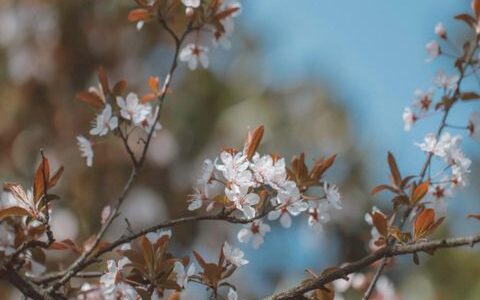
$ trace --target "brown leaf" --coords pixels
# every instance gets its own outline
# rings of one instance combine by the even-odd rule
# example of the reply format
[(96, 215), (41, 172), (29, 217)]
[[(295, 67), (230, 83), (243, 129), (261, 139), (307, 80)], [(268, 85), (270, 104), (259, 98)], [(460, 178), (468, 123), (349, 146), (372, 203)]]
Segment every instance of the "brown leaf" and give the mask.
[(310, 176), (312, 179), (319, 180), (326, 171), (332, 166), (335, 161), (337, 155), (333, 155), (331, 156), (325, 160), (321, 159), (316, 161), (315, 164), (310, 173)]
[(159, 84), (160, 80), (159, 77), (155, 76), (150, 76), (148, 82), (150, 88), (152, 92), (152, 93), (157, 94), (159, 93)]
[(443, 222), (445, 218), (443, 217), (435, 221), (435, 212), (432, 208), (427, 208), (420, 212), (415, 219), (413, 226), (414, 240), (417, 240), (425, 237), (429, 235)]
[(128, 84), (126, 80), (120, 80), (114, 85), (112, 93), (116, 96), (122, 96), (126, 93), (127, 87)]
[(414, 190), (411, 199), (411, 203), (414, 204), (415, 204), (423, 198), (427, 193), (430, 185), (430, 181), (428, 179), (427, 181), (420, 183)]
[(397, 193), (398, 191), (398, 190), (391, 186), (385, 184), (381, 184), (372, 189), (371, 194), (374, 195), (379, 192), (385, 190), (387, 190), (393, 193)]
[(470, 15), (466, 14), (461, 14), (456, 16), (455, 15), (455, 19), (460, 20), (464, 22), (473, 29), (475, 29), (476, 23), (477, 23), (475, 19), (475, 18)]
[(401, 184), (401, 178), (402, 178), (395, 159), (393, 154), (390, 152), (388, 152), (388, 156), (387, 158), (391, 173), (392, 179), (395, 184), (395, 185), (399, 187)]
[(389, 228), (388, 222), (386, 216), (382, 213), (378, 211), (375, 211), (372, 216), (372, 220), (373, 224), (377, 230), (382, 236), (387, 237), (388, 235), (388, 226)]
[(470, 214), (465, 217), (469, 219), (471, 218), (475, 219), (480, 220), (480, 214)]
[(480, 95), (474, 92), (465, 92), (460, 94), (460, 99), (463, 101), (467, 101), (480, 100)]
[(143, 21), (148, 19), (152, 17), (152, 13), (150, 10), (143, 8), (138, 8), (130, 11), (128, 15), (128, 21), (133, 22)]
[(48, 188), (51, 188), (55, 186), (63, 174), (64, 170), (64, 168), (65, 167), (61, 166), (50, 179), (48, 183)]
[(205, 269), (207, 263), (205, 261), (202, 257), (197, 251), (193, 250), (194, 255), (199, 265), (204, 269)]
[(480, 0), (472, 0), (471, 4), (472, 10), (476, 16), (478, 20), (480, 16)]
[(106, 73), (105, 69), (101, 66), (97, 69), (97, 75), (103, 91), (105, 95), (108, 95), (110, 91), (107, 74)]
[(244, 152), (249, 160), (250, 159), (251, 159), (255, 153), (263, 137), (264, 131), (264, 127), (265, 126), (261, 125), (256, 128), (252, 130), (251, 129), (248, 133), (247, 139), (244, 146)]
[(46, 157), (42, 157), (41, 161), (37, 169), (34, 179), (33, 193), (34, 199), (34, 203), (37, 203), (40, 199), (45, 192), (46, 194), (44, 183), (47, 182), (47, 187), (50, 177), (50, 171), (49, 162), (47, 158)]
[(96, 109), (101, 109), (103, 108), (105, 104), (100, 97), (96, 94), (92, 92), (84, 91), (82, 91), (76, 94), (76, 98), (86, 103), (92, 107)]
[(10, 206), (12, 207), (5, 208), (0, 210), (0, 220), (2, 220), (5, 218), (10, 217), (25, 216), (29, 216), (31, 215), (29, 211), (21, 207), (17, 206)]

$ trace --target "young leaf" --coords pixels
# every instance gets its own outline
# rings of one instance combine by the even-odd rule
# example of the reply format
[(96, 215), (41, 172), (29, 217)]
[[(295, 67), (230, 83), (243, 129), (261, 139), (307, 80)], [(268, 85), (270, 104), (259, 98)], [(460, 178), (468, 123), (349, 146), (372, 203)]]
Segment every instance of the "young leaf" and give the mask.
[(416, 187), (414, 189), (411, 199), (411, 203), (414, 204), (415, 204), (421, 200), (427, 193), (430, 185), (430, 181), (428, 180), (426, 181), (421, 183)]
[(0, 220), (4, 220), (3, 219), (8, 217), (25, 216), (29, 216), (31, 215), (29, 211), (21, 207), (17, 206), (10, 206), (12, 207), (5, 208), (0, 210)]
[(388, 156), (387, 158), (391, 173), (392, 179), (396, 186), (400, 186), (401, 184), (401, 175), (399, 170), (395, 159), (392, 153), (390, 152), (388, 152)]
[(248, 132), (248, 133), (247, 139), (244, 146), (244, 152), (248, 159), (251, 159), (255, 153), (263, 137), (264, 131), (264, 127), (265, 126), (261, 125), (260, 126)]
[(383, 237), (387, 237), (388, 235), (388, 222), (386, 216), (382, 213), (378, 211), (375, 211), (372, 216), (372, 220), (373, 224), (378, 231)]

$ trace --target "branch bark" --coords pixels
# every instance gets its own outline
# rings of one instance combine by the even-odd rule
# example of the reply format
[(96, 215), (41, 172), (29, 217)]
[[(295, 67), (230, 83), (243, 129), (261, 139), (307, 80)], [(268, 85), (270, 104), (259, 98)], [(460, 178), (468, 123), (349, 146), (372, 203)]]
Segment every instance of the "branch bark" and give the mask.
[(383, 248), (374, 253), (356, 261), (344, 265), (331, 272), (316, 278), (304, 282), (294, 287), (278, 293), (263, 299), (266, 300), (289, 300), (298, 299), (308, 292), (318, 289), (335, 280), (344, 278), (351, 273), (357, 272), (379, 260), (385, 257), (391, 257), (427, 251), (434, 251), (439, 249), (452, 248), (464, 246), (469, 246), (473, 247), (475, 244), (480, 242), (480, 235), (473, 236), (436, 240), (427, 242), (423, 242), (409, 245), (394, 245)]

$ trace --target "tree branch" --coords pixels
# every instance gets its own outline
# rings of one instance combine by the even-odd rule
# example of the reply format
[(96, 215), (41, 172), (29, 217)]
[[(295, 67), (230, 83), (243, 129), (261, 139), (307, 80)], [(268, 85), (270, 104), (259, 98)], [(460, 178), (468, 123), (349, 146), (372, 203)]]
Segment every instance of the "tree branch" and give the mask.
[(423, 242), (407, 245), (394, 245), (383, 248), (374, 253), (354, 262), (348, 263), (338, 268), (333, 271), (313, 279), (304, 282), (297, 286), (275, 294), (263, 300), (290, 300), (297, 299), (307, 292), (318, 289), (335, 280), (344, 278), (351, 273), (357, 272), (379, 260), (385, 257), (387, 258), (397, 256), (427, 251), (431, 252), (439, 249), (452, 248), (464, 246), (469, 246), (473, 247), (475, 244), (480, 242), (480, 235), (473, 236), (445, 239)]

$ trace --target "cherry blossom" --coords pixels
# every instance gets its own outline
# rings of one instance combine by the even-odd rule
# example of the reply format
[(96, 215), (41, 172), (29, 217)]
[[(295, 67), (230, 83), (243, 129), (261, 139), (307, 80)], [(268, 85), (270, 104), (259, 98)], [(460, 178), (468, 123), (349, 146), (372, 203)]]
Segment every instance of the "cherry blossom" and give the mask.
[(428, 111), (431, 105), (433, 96), (434, 94), (434, 90), (430, 89), (426, 91), (424, 91), (420, 89), (416, 89), (414, 93), (415, 99), (414, 105), (423, 111)]
[(236, 208), (244, 213), (246, 218), (250, 219), (255, 217), (255, 210), (253, 206), (257, 204), (260, 200), (258, 194), (254, 193), (249, 193), (249, 187), (244, 185), (240, 186), (234, 184), (231, 189), (226, 189), (225, 192), (226, 195), (229, 200), (235, 203)]
[(268, 215), (268, 220), (275, 220), (279, 218), (281, 225), (285, 228), (289, 228), (291, 225), (291, 216), (297, 216), (302, 212), (308, 210), (308, 204), (302, 198), (297, 186), (294, 182), (290, 181), (284, 186), (284, 190), (279, 190), (277, 196), (272, 201), (274, 205), (280, 205), (278, 209), (271, 211)]
[(195, 267), (192, 263), (187, 270), (181, 262), (177, 261), (174, 265), (174, 271), (176, 274), (176, 281), (179, 286), (183, 288), (187, 286), (188, 281), (191, 276), (195, 274)]
[(204, 202), (208, 201), (209, 199), (208, 193), (208, 189), (207, 185), (202, 185), (199, 187), (194, 188), (194, 190), (193, 194), (189, 195), (189, 201), (188, 199), (189, 204), (187, 209), (191, 211), (196, 210), (202, 207)]
[(159, 112), (159, 108), (160, 107), (156, 106), (155, 110), (150, 112), (141, 123), (142, 128), (144, 129), (147, 134), (149, 134), (152, 129), (154, 125), (156, 127), (153, 129), (152, 136), (154, 137), (156, 136), (156, 132), (162, 129), (162, 125), (158, 122), (157, 123), (157, 119)]
[(8, 256), (14, 253), (15, 251), (14, 243), (15, 241), (15, 232), (10, 229), (10, 226), (4, 222), (0, 225), (0, 252), (3, 252), (3, 255)]
[(226, 242), (225, 242), (222, 249), (225, 257), (227, 261), (231, 263), (237, 267), (240, 267), (249, 263), (249, 261), (243, 258), (244, 256), (244, 252), (237, 248), (233, 248)]
[(411, 109), (410, 107), (406, 107), (402, 116), (404, 123), (404, 130), (406, 131), (410, 131), (413, 125), (417, 120), (418, 119), (416, 115)]
[(310, 201), (309, 205), (308, 214), (309, 214), (308, 223), (316, 232), (322, 232), (323, 228), (323, 224), (324, 224), (330, 220), (330, 217), (328, 213), (328, 204), (324, 202), (314, 201)]
[(263, 244), (265, 234), (271, 230), (270, 226), (264, 223), (260, 220), (258, 220), (251, 223), (252, 224), (247, 224), (239, 231), (237, 236), (239, 241), (243, 243), (248, 243), (252, 239), (252, 245), (254, 249), (258, 249), (261, 244)]
[(438, 22), (440, 23), (437, 23), (434, 29), (435, 34), (439, 37), (443, 39), (446, 39), (447, 37), (446, 29), (445, 28), (443, 24), (444, 23)]
[(129, 93), (125, 99), (122, 97), (116, 97), (117, 105), (121, 108), (120, 113), (122, 117), (126, 120), (130, 120), (136, 125), (141, 124), (147, 117), (151, 111), (151, 106), (147, 105), (141, 104), (138, 96), (134, 93)]
[(199, 177), (198, 176), (197, 184), (200, 185), (208, 184), (214, 177), (214, 173), (215, 167), (213, 163), (210, 159), (205, 159), (202, 165), (202, 166)]
[(225, 151), (220, 154), (220, 161), (223, 163), (219, 165), (218, 160), (215, 160), (215, 168), (220, 171), (228, 182), (235, 185), (240, 186), (245, 186), (249, 187), (253, 185), (253, 177), (252, 172), (248, 170), (249, 162), (246, 156), (242, 152), (238, 152), (235, 154)]
[(444, 89), (448, 91), (452, 90), (452, 91), (456, 89), (459, 78), (459, 76), (457, 75), (452, 75), (450, 76), (446, 74), (442, 71), (438, 71), (433, 81), (434, 84), (440, 88)]
[(86, 163), (88, 167), (91, 167), (93, 163), (93, 157), (94, 155), (91, 142), (83, 136), (79, 135), (77, 138), (78, 145), (81, 153), (81, 156), (86, 158)]
[(327, 182), (324, 182), (324, 189), (326, 197), (329, 203), (333, 205), (336, 209), (341, 209), (343, 208), (341, 200), (341, 197), (337, 186), (332, 184), (328, 184)]
[(271, 155), (267, 155), (261, 156), (257, 153), (252, 157), (252, 163), (250, 164), (250, 168), (253, 172), (254, 178), (258, 183), (268, 184), (273, 188), (278, 190), (285, 184), (287, 180), (287, 176), (284, 158), (278, 159), (274, 161)]
[(109, 260), (107, 263), (107, 273), (106, 273), (100, 277), (101, 292), (105, 300), (116, 300), (120, 299), (125, 300), (136, 300), (140, 298), (135, 289), (131, 286), (121, 281), (122, 277), (121, 273), (122, 269), (129, 261), (128, 259), (124, 258), (117, 263), (113, 260)]
[(157, 242), (158, 240), (164, 236), (168, 236), (169, 238), (173, 235), (172, 234), (171, 230), (166, 230), (164, 231), (150, 232), (145, 235), (148, 240), (153, 244)]
[(228, 293), (227, 296), (227, 300), (238, 300), (238, 295), (236, 291), (234, 289), (230, 288)]
[(187, 62), (190, 70), (195, 70), (199, 64), (204, 68), (208, 68), (209, 60), (207, 54), (210, 50), (206, 47), (190, 43), (183, 48), (180, 53), (179, 56), (180, 61)]
[(429, 62), (433, 60), (438, 56), (440, 55), (441, 51), (441, 49), (437, 41), (432, 41), (428, 43), (427, 43), (425, 47), (430, 58), (426, 60)]
[(98, 114), (96, 118), (92, 124), (92, 129), (90, 130), (90, 134), (93, 135), (103, 136), (107, 134), (109, 130), (113, 130), (117, 128), (118, 124), (118, 119), (116, 116), (112, 116), (112, 108), (110, 104), (107, 104), (104, 109), (100, 114)]

